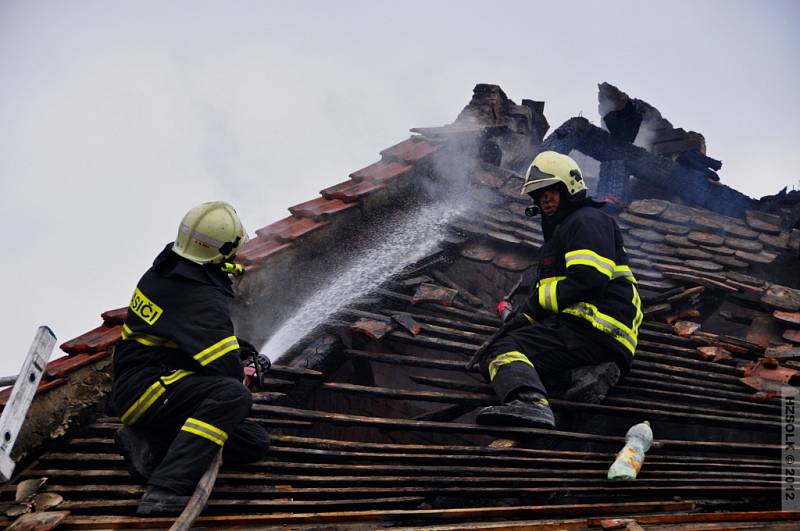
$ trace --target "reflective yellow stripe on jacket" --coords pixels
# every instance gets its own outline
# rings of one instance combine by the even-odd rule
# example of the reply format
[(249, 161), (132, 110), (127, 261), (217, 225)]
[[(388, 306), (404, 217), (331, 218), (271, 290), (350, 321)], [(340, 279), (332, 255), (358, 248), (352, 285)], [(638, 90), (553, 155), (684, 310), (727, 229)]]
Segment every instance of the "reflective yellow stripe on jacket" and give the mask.
[(160, 397), (166, 392), (168, 386), (193, 373), (185, 370), (177, 370), (172, 373), (158, 379), (145, 390), (142, 394), (125, 412), (120, 418), (123, 423), (128, 426), (134, 425), (154, 403)]
[(604, 257), (589, 249), (580, 249), (565, 253), (565, 260), (567, 268), (578, 265), (585, 265), (593, 268), (611, 280), (622, 278), (632, 283), (637, 283), (628, 265), (618, 265), (611, 259)]
[(614, 272), (612, 276), (612, 280), (619, 279), (621, 278), (635, 284), (637, 283), (635, 278), (629, 266), (623, 265), (615, 266)]
[(636, 315), (635, 315), (632, 328), (638, 338), (638, 331), (643, 320), (643, 313), (641, 309), (641, 300), (635, 285), (632, 290), (632, 303), (636, 310)]
[(227, 353), (240, 347), (239, 346), (236, 336), (229, 336), (206, 348), (192, 357), (202, 366), (206, 366)]
[(159, 346), (171, 348), (177, 348), (177, 344), (170, 340), (162, 337), (139, 332), (135, 332), (125, 324), (123, 327), (121, 334), (121, 339), (135, 341), (145, 346), (152, 347)]
[[(641, 321), (641, 312), (639, 308), (640, 304), (636, 305), (637, 309), (637, 315), (634, 320), (635, 331), (621, 322), (607, 314), (600, 312), (598, 308), (593, 304), (583, 302), (579, 302), (563, 310), (563, 313), (570, 314), (581, 318), (587, 321), (597, 329), (611, 336), (623, 345), (633, 356), (637, 345), (638, 325)], [(639, 297), (634, 287), (634, 300)]]
[(593, 268), (610, 279), (612, 278), (617, 264), (612, 260), (604, 257), (589, 249), (581, 249), (565, 253), (565, 259), (567, 268), (577, 265), (585, 265)]
[(544, 309), (558, 314), (558, 309), (557, 288), (558, 282), (565, 279), (565, 276), (557, 276), (555, 277), (550, 277), (540, 280), (537, 286), (537, 292), (539, 305)]

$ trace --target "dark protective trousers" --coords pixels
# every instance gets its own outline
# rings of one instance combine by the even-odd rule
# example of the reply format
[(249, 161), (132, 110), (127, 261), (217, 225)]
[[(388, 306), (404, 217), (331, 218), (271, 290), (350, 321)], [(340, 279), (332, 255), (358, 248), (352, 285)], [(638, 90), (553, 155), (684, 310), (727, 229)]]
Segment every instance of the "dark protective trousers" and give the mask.
[(165, 456), (149, 478), (149, 485), (159, 486), (180, 494), (190, 494), (220, 448), (223, 449), (223, 464), (228, 465), (243, 464), (259, 460), (265, 455), (269, 447), (269, 436), (263, 427), (253, 422), (245, 420), (250, 411), (252, 403), (251, 393), (243, 384), (232, 378), (192, 374), (168, 386), (167, 392), (148, 411), (134, 427), (149, 440), (157, 456)]
[(523, 325), (506, 333), (496, 340), (488, 350), (485, 365), (493, 387), (504, 404), (513, 399), (513, 395), (524, 388), (532, 389), (545, 396), (566, 392), (571, 382), (570, 373), (573, 368), (610, 362), (616, 362), (624, 372), (628, 368), (619, 353), (603, 344), (598, 343), (591, 330), (581, 330), (581, 325), (568, 323), (553, 317), (545, 320)]

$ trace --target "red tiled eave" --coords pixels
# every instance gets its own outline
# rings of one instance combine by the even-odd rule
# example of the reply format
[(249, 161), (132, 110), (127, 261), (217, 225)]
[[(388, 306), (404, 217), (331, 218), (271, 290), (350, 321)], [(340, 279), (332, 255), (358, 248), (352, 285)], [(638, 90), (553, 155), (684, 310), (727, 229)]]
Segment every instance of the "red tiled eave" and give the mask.
[(105, 358), (111, 355), (111, 350), (108, 350), (95, 353), (83, 353), (61, 357), (48, 363), (45, 373), (44, 378), (49, 381), (67, 377), (69, 373), (73, 372), (83, 367)]
[(302, 236), (326, 226), (331, 222), (329, 221), (316, 221), (312, 219), (294, 216), (290, 216), (255, 231), (261, 239), (268, 240), (278, 240), (281, 242), (293, 242)]
[(103, 319), (105, 325), (111, 326), (124, 323), (127, 316), (128, 306), (120, 308), (106, 311), (101, 314), (101, 318)]
[(380, 152), (383, 158), (389, 161), (401, 161), (409, 163), (416, 163), (430, 155), (442, 147), (440, 145), (434, 144), (418, 137), (412, 137)]
[(263, 261), (273, 255), (277, 254), (283, 250), (293, 246), (293, 244), (288, 242), (283, 242), (277, 239), (263, 239), (259, 238), (252, 241), (257, 242), (237, 253), (237, 261), (247, 268)]
[(119, 341), (122, 328), (121, 324), (109, 327), (104, 324), (90, 331), (64, 343), (59, 347), (65, 352), (69, 354), (77, 354), (87, 352), (98, 352), (106, 350)]
[(348, 203), (355, 202), (372, 193), (386, 188), (386, 184), (370, 181), (360, 181), (348, 180), (325, 189), (320, 192), (323, 197), (330, 200), (338, 199)]
[(407, 173), (414, 168), (412, 165), (396, 162), (380, 161), (350, 174), (351, 179), (358, 182), (366, 180), (378, 183), (386, 183), (391, 180)]
[(309, 201), (290, 207), (289, 211), (296, 216), (306, 218), (310, 218), (316, 221), (325, 220), (339, 213), (357, 206), (355, 203), (347, 203), (339, 199), (328, 199), (321, 197), (316, 199)]

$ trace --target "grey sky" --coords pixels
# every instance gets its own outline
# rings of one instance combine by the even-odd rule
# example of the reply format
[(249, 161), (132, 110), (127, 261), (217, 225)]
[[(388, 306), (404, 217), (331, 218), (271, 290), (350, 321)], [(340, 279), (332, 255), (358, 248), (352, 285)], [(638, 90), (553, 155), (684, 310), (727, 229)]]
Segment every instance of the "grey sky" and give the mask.
[(2, 263), (4, 302), (0, 311), (5, 348), (0, 363), (0, 376), (16, 372), (38, 324), (50, 324), (62, 342), (98, 325), (100, 311), (126, 305), (135, 283), (164, 244), (172, 239), (183, 212), (198, 202), (220, 198), (234, 203), (250, 231), (287, 216), (286, 207), (315, 197), (320, 189), (346, 179), (349, 173), (378, 159), (378, 151), (407, 137), (409, 127), (450, 123), (469, 99), (475, 82), (499, 83), (511, 98), (545, 100), (545, 113), (553, 128), (579, 112), (597, 124), (597, 84), (605, 80), (659, 108), (674, 125), (705, 134), (709, 155), (723, 160), (722, 181), (756, 197), (798, 182), (800, 107), (797, 103), (800, 1), (544, 2), (380, 2), (64, 2), (0, 1), (0, 207), (8, 257)]

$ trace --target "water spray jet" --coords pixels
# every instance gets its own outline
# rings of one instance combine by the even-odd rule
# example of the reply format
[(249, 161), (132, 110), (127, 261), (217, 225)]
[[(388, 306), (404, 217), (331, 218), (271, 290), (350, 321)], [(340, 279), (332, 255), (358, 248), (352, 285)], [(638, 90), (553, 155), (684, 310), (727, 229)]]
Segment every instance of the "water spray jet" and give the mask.
[(327, 284), (309, 297), (273, 332), (260, 350), (274, 360), (285, 354), (315, 331), (339, 310), (399, 273), (407, 266), (427, 256), (442, 240), (449, 223), (469, 210), (471, 202), (467, 201), (447, 204), (437, 201), (422, 206), (404, 215), (399, 221), (383, 223), (383, 227), (374, 230), (369, 240), (378, 244), (358, 251), (328, 275)]

